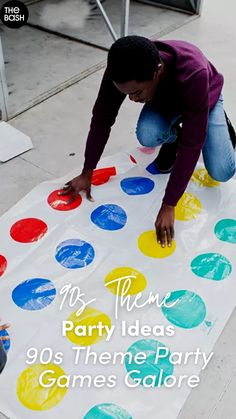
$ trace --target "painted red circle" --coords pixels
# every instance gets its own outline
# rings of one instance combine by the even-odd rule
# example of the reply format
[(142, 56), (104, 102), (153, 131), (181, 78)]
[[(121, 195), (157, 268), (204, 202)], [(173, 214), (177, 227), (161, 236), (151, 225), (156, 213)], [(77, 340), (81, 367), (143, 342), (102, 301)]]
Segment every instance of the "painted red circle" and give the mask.
[(114, 167), (106, 167), (108, 168), (103, 168), (94, 170), (93, 172), (92, 179), (91, 183), (96, 186), (103, 184), (108, 182), (111, 176), (115, 176), (116, 174), (116, 168)]
[(2, 255), (0, 255), (0, 278), (3, 275), (7, 267), (7, 262), (6, 258)]
[(133, 156), (131, 155), (130, 154), (130, 159), (133, 163), (137, 164), (137, 162)]
[(28, 243), (37, 241), (42, 238), (45, 234), (47, 232), (48, 228), (45, 222), (39, 219), (33, 218), (26, 218), (18, 221), (14, 224), (13, 225), (10, 230), (10, 234), (13, 240), (23, 243)]
[(79, 195), (69, 204), (65, 204), (71, 199), (71, 194), (61, 195), (57, 194), (63, 190), (54, 190), (48, 197), (47, 201), (50, 206), (54, 209), (60, 211), (67, 211), (72, 210), (80, 206), (82, 201), (82, 197)]

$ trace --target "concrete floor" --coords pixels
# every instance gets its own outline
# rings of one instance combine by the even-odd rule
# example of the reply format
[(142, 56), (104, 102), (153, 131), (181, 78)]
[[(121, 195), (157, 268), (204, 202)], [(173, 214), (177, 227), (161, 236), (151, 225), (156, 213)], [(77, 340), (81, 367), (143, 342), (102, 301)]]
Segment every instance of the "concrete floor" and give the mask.
[[(2, 214), (36, 185), (43, 181), (64, 175), (80, 166), (83, 161), (83, 152), (90, 119), (91, 110), (101, 78), (102, 71), (98, 71), (10, 121), (10, 124), (21, 130), (31, 137), (34, 144), (34, 149), (0, 166), (0, 170), (2, 182), (0, 188), (2, 199), (0, 203), (0, 214)], [(236, 123), (236, 95), (235, 91), (236, 45), (236, 34), (235, 17), (236, 5), (234, 0), (228, 0), (227, 5), (221, 0), (205, 0), (201, 17), (170, 33), (164, 38), (181, 39), (191, 41), (200, 46), (224, 74), (225, 78), (225, 86), (224, 90), (225, 106), (234, 123)], [(236, 357), (235, 353), (236, 341), (236, 310), (231, 318), (214, 348), (215, 355), (206, 370), (202, 372), (200, 386), (193, 390), (180, 414), (178, 419), (236, 419), (235, 393), (236, 387)], [(140, 109), (139, 105), (132, 104), (127, 101), (122, 108), (105, 152), (106, 155), (115, 153), (123, 148), (135, 144), (135, 123)], [(69, 156), (73, 151), (76, 156)]]

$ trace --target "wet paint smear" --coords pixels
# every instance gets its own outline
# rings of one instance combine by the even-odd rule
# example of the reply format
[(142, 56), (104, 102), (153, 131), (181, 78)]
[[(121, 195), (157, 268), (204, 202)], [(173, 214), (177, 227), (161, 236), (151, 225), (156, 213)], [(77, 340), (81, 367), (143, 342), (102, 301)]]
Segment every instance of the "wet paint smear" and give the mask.
[(71, 194), (63, 195), (59, 195), (59, 192), (62, 192), (62, 190), (54, 190), (48, 197), (47, 201), (50, 206), (54, 209), (60, 211), (69, 211), (79, 207), (81, 205), (82, 201), (82, 197), (79, 195), (69, 204), (66, 203), (71, 199)]
[(67, 240), (60, 243), (56, 249), (56, 253), (55, 257), (58, 262), (65, 268), (72, 269), (83, 268), (91, 264), (94, 259), (95, 255), (94, 249), (90, 243), (77, 239)]
[(227, 258), (220, 254), (214, 253), (205, 253), (207, 254), (202, 254), (193, 259), (191, 263), (191, 269), (194, 274), (200, 277), (207, 279), (218, 281), (222, 280), (229, 276), (232, 270), (232, 266), (230, 262)]
[(10, 230), (10, 234), (13, 240), (14, 240), (21, 243), (28, 243), (37, 241), (41, 239), (46, 233), (48, 229), (47, 224), (43, 221), (39, 219), (33, 218), (25, 218), (27, 219), (22, 219), (18, 221), (12, 226)]
[(20, 284), (13, 290), (12, 294), (12, 298), (15, 304), (22, 309), (31, 311), (40, 310), (46, 307), (52, 303), (56, 295), (56, 290), (53, 283), (49, 280), (41, 278), (35, 278), (24, 281)]
[[(159, 349), (159, 354), (164, 356), (156, 359), (156, 353), (158, 352), (158, 348), (167, 348), (167, 346), (156, 340), (150, 339), (144, 339), (137, 341), (129, 347), (128, 352), (132, 353), (133, 357), (133, 360), (130, 364), (127, 357), (125, 363), (128, 373), (133, 370), (137, 370), (138, 372), (134, 372), (129, 375), (133, 379), (141, 379), (141, 385), (146, 376), (151, 375), (156, 376), (155, 382), (155, 386), (158, 386), (158, 380), (162, 370), (162, 378), (159, 383), (162, 384), (167, 376), (172, 375), (174, 368), (172, 364), (169, 359), (170, 355), (170, 351), (166, 349)], [(146, 360), (141, 364), (136, 363), (134, 360), (134, 356), (140, 352), (144, 352), (146, 355)], [(147, 379), (145, 384), (151, 384)]]
[(115, 176), (116, 174), (116, 169), (113, 165), (113, 167), (109, 167), (105, 168), (97, 169), (93, 171), (92, 179), (91, 183), (96, 186), (104, 184), (108, 182), (111, 176)]
[[(104, 327), (101, 336), (97, 329), (98, 328), (93, 329), (91, 335), (88, 330), (86, 326), (96, 326), (99, 324), (106, 326), (110, 329), (111, 327), (111, 321), (109, 317), (104, 313), (94, 308), (90, 307), (86, 307), (80, 315), (77, 315), (77, 311), (71, 313), (67, 320), (73, 323), (73, 329), (66, 332), (66, 337), (73, 343), (77, 345), (84, 346), (89, 346), (98, 343), (106, 338), (107, 332)], [(74, 332), (74, 327), (78, 327), (80, 336)], [(83, 329), (85, 329), (85, 334), (83, 330)]]
[[(58, 366), (53, 364), (36, 364), (24, 370), (18, 378), (17, 382), (16, 391), (19, 401), (27, 408), (36, 411), (42, 411), (50, 409), (58, 404), (64, 397), (68, 389), (65, 386), (59, 387), (56, 382), (56, 380), (60, 379), (60, 384), (65, 385), (66, 379), (61, 376), (65, 376), (64, 370)], [(41, 386), (39, 380), (40, 376), (44, 384), (46, 385), (50, 384), (50, 379), (55, 379), (55, 384), (49, 387), (45, 387)], [(47, 373), (44, 372), (50, 370), (54, 372)], [(45, 373), (43, 376), (40, 375)]]
[(222, 241), (234, 244), (236, 243), (236, 220), (234, 219), (221, 219), (216, 225), (214, 231), (217, 238)]
[(7, 262), (6, 258), (2, 255), (0, 255), (0, 278), (3, 275), (6, 270), (7, 266)]
[(83, 418), (84, 419), (132, 419), (131, 415), (124, 409), (119, 406), (116, 405), (111, 403), (104, 403), (95, 406), (91, 409), (87, 413)]
[[(10, 348), (10, 339), (6, 339), (8, 340), (2, 340), (3, 347), (6, 352), (8, 352)], [(6, 336), (9, 337), (9, 335), (7, 331), (8, 330), (1, 330), (0, 333), (0, 338), (1, 336), (4, 337)]]
[(117, 230), (122, 229), (125, 225), (127, 221), (127, 216), (125, 212), (120, 206), (113, 204), (105, 204), (100, 206), (93, 211), (91, 215), (91, 221), (100, 228), (106, 230)]
[(206, 314), (206, 308), (205, 304), (199, 295), (191, 291), (184, 290), (171, 291), (169, 298), (165, 300), (165, 305), (171, 305), (175, 302), (177, 303), (172, 307), (168, 307), (163, 306), (162, 311), (165, 316), (170, 322), (176, 326), (183, 328), (188, 329), (196, 327), (202, 323), (205, 318)]
[(121, 187), (124, 192), (129, 195), (140, 195), (147, 194), (152, 191), (155, 185), (153, 181), (151, 179), (143, 177), (129, 177), (131, 178), (126, 178), (121, 181), (120, 184)]

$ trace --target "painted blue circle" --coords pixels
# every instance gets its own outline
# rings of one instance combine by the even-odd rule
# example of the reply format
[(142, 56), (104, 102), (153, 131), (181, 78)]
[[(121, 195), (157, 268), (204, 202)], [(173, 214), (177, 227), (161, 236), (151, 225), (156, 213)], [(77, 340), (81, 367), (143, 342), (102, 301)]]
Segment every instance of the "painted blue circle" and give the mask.
[(110, 403), (104, 403), (95, 406), (87, 412), (83, 419), (132, 419), (131, 415), (124, 409), (114, 404)]
[[(146, 384), (150, 384), (148, 380), (147, 376), (152, 375), (156, 377), (154, 387), (162, 385), (164, 381), (167, 376), (172, 375), (174, 367), (173, 368), (173, 363), (170, 362), (170, 353), (169, 349), (165, 345), (158, 341), (153, 339), (143, 339), (138, 341), (137, 341), (129, 347), (128, 352), (132, 353), (132, 360), (129, 364), (129, 359), (127, 356), (125, 359), (125, 365), (128, 372), (136, 370), (129, 375), (133, 380), (137, 379), (141, 379), (139, 383), (143, 385), (144, 378), (146, 378)], [(142, 364), (136, 363), (134, 359), (135, 355), (140, 352), (144, 352), (146, 355), (146, 360)], [(156, 356), (159, 352), (159, 357)]]
[(56, 294), (56, 290), (53, 283), (49, 280), (40, 278), (35, 278), (24, 281), (20, 284), (13, 290), (12, 294), (12, 298), (15, 304), (19, 307), (23, 309), (32, 311), (36, 310), (40, 310), (52, 303), (54, 299)]
[(199, 277), (212, 280), (219, 281), (224, 279), (229, 276), (232, 270), (232, 266), (229, 260), (224, 256), (220, 254), (216, 253), (206, 253), (198, 256), (193, 259), (191, 263), (191, 269), (193, 273)]
[(120, 185), (122, 189), (126, 194), (131, 195), (140, 195), (147, 194), (152, 191), (155, 185), (153, 181), (151, 179), (144, 177), (130, 177), (123, 179), (120, 183)]
[(165, 299), (165, 303), (170, 306), (168, 307), (162, 306), (162, 311), (166, 318), (174, 325), (179, 327), (188, 329), (196, 327), (202, 323), (205, 318), (206, 314), (206, 307), (204, 302), (201, 297), (197, 294), (191, 291), (185, 290), (178, 290), (170, 293), (169, 297)]
[(94, 249), (90, 243), (77, 239), (70, 239), (72, 240), (67, 240), (59, 244), (56, 249), (56, 253), (55, 257), (58, 262), (64, 267), (70, 269), (74, 269), (86, 267), (87, 265), (91, 264), (94, 259), (95, 255)]
[[(6, 340), (2, 340), (3, 347), (6, 352), (8, 352), (10, 348), (10, 339)], [(7, 331), (8, 330), (1, 330), (0, 332), (0, 336), (8, 336), (9, 338), (9, 335)]]
[(113, 204), (105, 204), (100, 206), (93, 211), (91, 215), (91, 221), (96, 225), (102, 229), (107, 230), (118, 230), (124, 227), (127, 221), (127, 216), (125, 212), (120, 206)]

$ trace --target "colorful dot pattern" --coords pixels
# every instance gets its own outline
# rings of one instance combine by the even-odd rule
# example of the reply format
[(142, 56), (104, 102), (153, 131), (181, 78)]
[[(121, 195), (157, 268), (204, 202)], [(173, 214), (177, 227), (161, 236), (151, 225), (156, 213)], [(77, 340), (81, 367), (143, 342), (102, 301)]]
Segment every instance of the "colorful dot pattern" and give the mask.
[[(106, 326), (110, 328), (111, 326), (111, 321), (109, 317), (104, 313), (94, 308), (90, 307), (86, 307), (80, 315), (78, 316), (76, 311), (71, 314), (68, 318), (68, 321), (71, 321), (74, 325), (72, 330), (67, 332), (67, 338), (72, 342), (77, 345), (84, 346), (89, 346), (99, 342), (106, 338), (107, 332), (105, 328), (103, 327), (103, 331), (101, 336), (96, 328), (92, 330), (90, 336), (88, 330), (89, 329), (83, 329), (89, 326), (96, 326), (100, 323), (102, 326)], [(76, 335), (75, 327), (79, 327), (79, 331)], [(87, 330), (85, 337), (84, 335), (84, 330)], [(81, 336), (77, 336), (79, 332)]]
[(111, 403), (104, 403), (95, 406), (91, 409), (89, 411), (83, 418), (84, 419), (132, 419), (131, 415), (124, 409), (119, 406), (116, 405)]
[(206, 307), (204, 302), (200, 296), (194, 292), (186, 290), (171, 291), (169, 298), (165, 300), (166, 305), (170, 307), (163, 306), (162, 311), (165, 316), (170, 322), (176, 326), (187, 329), (195, 328), (201, 324), (205, 318), (206, 314)]
[[(16, 392), (19, 400), (26, 408), (36, 411), (48, 410), (60, 403), (66, 394), (68, 388), (60, 387), (56, 384), (50, 389), (39, 386), (39, 375), (51, 368), (54, 377), (63, 379), (65, 372), (59, 366), (52, 364), (43, 365), (37, 364), (24, 370), (18, 378)], [(204, 301), (196, 292), (187, 290), (179, 290), (171, 292), (166, 302), (169, 307), (162, 307), (162, 313), (171, 324), (184, 329), (192, 329), (199, 326), (205, 320), (207, 311)], [(52, 303), (56, 297), (56, 288), (52, 281), (48, 279), (35, 277), (20, 283), (12, 290), (12, 299), (16, 306), (27, 311), (35, 311), (44, 309)], [(158, 346), (167, 347), (160, 342), (152, 339), (142, 339), (133, 343), (128, 349), (134, 356), (138, 352), (146, 352), (148, 361), (141, 365), (134, 362), (130, 364), (126, 361), (125, 367), (128, 372), (135, 369), (140, 373), (131, 374), (131, 379), (142, 378), (141, 386), (147, 374), (156, 376), (156, 385), (162, 371), (162, 385), (165, 378), (173, 373), (174, 368), (169, 359), (171, 353), (169, 349), (166, 357), (154, 362)], [(75, 345), (84, 346), (90, 346), (105, 340), (107, 335), (106, 329), (100, 337), (95, 327), (91, 334), (85, 333), (85, 336), (76, 336), (74, 329), (78, 327), (84, 327), (102, 325), (110, 328), (113, 323), (106, 313), (92, 307), (86, 307), (82, 314), (78, 316), (75, 310), (68, 318), (73, 324), (73, 330), (67, 333), (67, 339)], [(96, 256), (94, 246), (86, 241), (76, 238), (65, 240), (57, 245), (55, 253), (55, 258), (62, 268), (70, 269), (85, 268), (93, 262)], [(200, 254), (191, 261), (190, 268), (193, 274), (200, 278), (217, 281), (230, 277), (232, 270), (232, 263), (224, 256), (217, 253)], [(127, 279), (131, 279), (130, 286), (125, 295), (134, 295), (146, 289), (149, 280), (139, 271), (132, 267), (122, 266), (113, 269), (107, 274), (104, 280), (104, 286), (111, 294), (120, 296), (124, 283)], [(9, 231), (11, 239), (19, 244), (28, 244), (40, 241), (47, 233), (49, 229), (46, 221), (34, 217), (18, 219), (11, 227)], [(115, 203), (100, 205), (91, 212), (90, 221), (101, 229), (111, 231), (119, 230), (126, 227), (128, 218), (125, 209)], [(157, 243), (155, 230), (149, 230), (140, 234), (137, 241), (137, 246), (142, 255), (152, 258), (161, 259), (172, 256), (176, 249), (176, 244), (174, 240), (172, 246), (163, 248)], [(180, 221), (195, 221), (202, 211), (202, 204), (197, 197), (185, 191), (175, 210), (176, 219)], [(93, 406), (86, 414), (83, 419), (132, 419), (131, 415), (123, 408), (109, 402)], [(128, 195), (143, 195), (148, 194), (155, 188), (155, 183), (147, 177), (138, 176), (136, 177), (124, 177), (120, 182), (120, 186), (123, 192)], [(48, 205), (54, 210), (63, 212), (76, 209), (82, 204), (82, 198), (79, 194), (74, 201), (69, 204), (70, 195), (61, 196), (59, 189), (50, 193), (47, 199)], [(236, 220), (224, 218), (216, 223), (214, 230), (215, 236), (221, 241), (231, 244), (236, 244)], [(117, 173), (116, 166), (94, 170), (92, 178), (92, 185), (97, 186), (105, 184)], [(219, 186), (219, 182), (214, 181), (203, 168), (195, 171), (191, 179), (192, 183), (201, 187), (211, 188)], [(9, 263), (5, 256), (0, 255), (0, 277), (3, 277)], [(146, 171), (152, 175), (159, 174), (153, 161), (146, 167)], [(140, 151), (147, 155), (154, 153), (157, 148), (140, 147)], [(10, 339), (3, 341), (5, 351), (9, 350), (11, 343)], [(137, 164), (136, 159), (130, 154), (130, 160), (133, 164)], [(0, 332), (0, 336), (9, 336), (6, 330)], [(44, 381), (50, 379), (49, 375), (45, 375)], [(116, 285), (121, 277), (120, 288)]]
[(82, 201), (82, 197), (78, 194), (76, 198), (71, 202), (67, 203), (71, 198), (71, 194), (61, 195), (59, 194), (63, 191), (61, 190), (54, 190), (48, 197), (47, 201), (50, 206), (51, 207), (55, 210), (60, 211), (69, 211), (77, 208), (81, 205)]
[[(64, 370), (58, 366), (53, 364), (35, 364), (22, 372), (18, 379), (17, 384), (16, 391), (19, 401), (26, 407), (31, 410), (36, 411), (44, 411), (50, 409), (59, 403), (64, 397), (67, 391), (67, 387), (59, 387), (56, 383), (51, 387), (46, 388), (40, 385), (39, 381), (41, 374), (45, 373), (42, 378), (44, 384), (49, 384), (51, 378), (58, 379), (66, 374), (65, 373)], [(44, 371), (50, 370), (53, 372), (46, 374)]]
[(47, 224), (42, 220), (34, 218), (25, 218), (27, 219), (22, 219), (18, 221), (12, 226), (10, 230), (10, 234), (13, 240), (17, 242), (24, 243), (30, 243), (35, 242), (41, 239), (46, 233), (48, 229)]
[[(129, 347), (128, 351), (133, 355), (133, 360), (130, 364), (128, 358), (126, 360), (126, 368), (129, 373), (134, 370), (139, 372), (133, 372), (129, 375), (133, 380), (137, 379), (141, 379), (141, 383), (142, 385), (144, 380), (148, 383), (145, 379), (148, 375), (156, 376), (154, 386), (158, 386), (159, 382), (159, 377), (162, 371), (160, 383), (162, 385), (166, 377), (173, 374), (174, 367), (170, 360), (170, 351), (163, 348), (167, 346), (156, 340), (150, 339), (143, 339), (137, 341)], [(146, 359), (144, 363), (140, 364), (136, 362), (134, 356), (141, 352), (145, 353)], [(161, 355), (157, 360), (156, 355), (158, 351), (158, 347)]]
[(34, 279), (27, 280), (21, 283), (13, 290), (12, 294), (12, 298), (16, 305), (22, 309), (32, 311), (36, 310), (40, 310), (44, 308), (52, 303), (56, 295), (56, 290), (53, 283), (50, 280), (41, 278), (32, 278)]
[(174, 240), (172, 242), (172, 246), (170, 247), (166, 246), (163, 248), (157, 241), (156, 232), (153, 230), (149, 231), (147, 231), (141, 234), (138, 239), (138, 247), (142, 253), (146, 256), (154, 258), (165, 258), (171, 256), (174, 252), (176, 248), (176, 244)]
[(221, 219), (216, 225), (214, 229), (215, 234), (218, 239), (222, 241), (234, 244), (236, 243), (236, 220), (234, 219)]
[(61, 242), (56, 249), (56, 253), (55, 257), (58, 262), (64, 267), (68, 269), (74, 269), (83, 268), (89, 265), (93, 262), (95, 256), (95, 252), (93, 247), (91, 244), (79, 239), (72, 239)]
[(104, 230), (115, 231), (113, 230), (118, 230), (122, 229), (125, 225), (127, 221), (127, 217), (126, 213), (123, 208), (115, 204), (106, 204), (100, 206), (93, 211), (91, 215), (91, 221), (98, 227)]
[(143, 291), (146, 287), (147, 281), (143, 274), (135, 269), (130, 267), (121, 267), (114, 269), (106, 275), (105, 281), (105, 285), (108, 290), (112, 293), (116, 295), (134, 295), (138, 293)]
[(205, 253), (207, 254), (202, 254), (196, 257), (191, 263), (191, 268), (193, 273), (199, 277), (211, 280), (219, 281), (224, 279), (228, 277), (232, 270), (232, 266), (230, 262), (227, 258), (220, 254), (214, 253)]
[(151, 179), (143, 177), (129, 177), (131, 178), (126, 178), (121, 181), (120, 184), (122, 189), (126, 194), (131, 195), (142, 195), (150, 193), (154, 188), (155, 184), (154, 183)]

